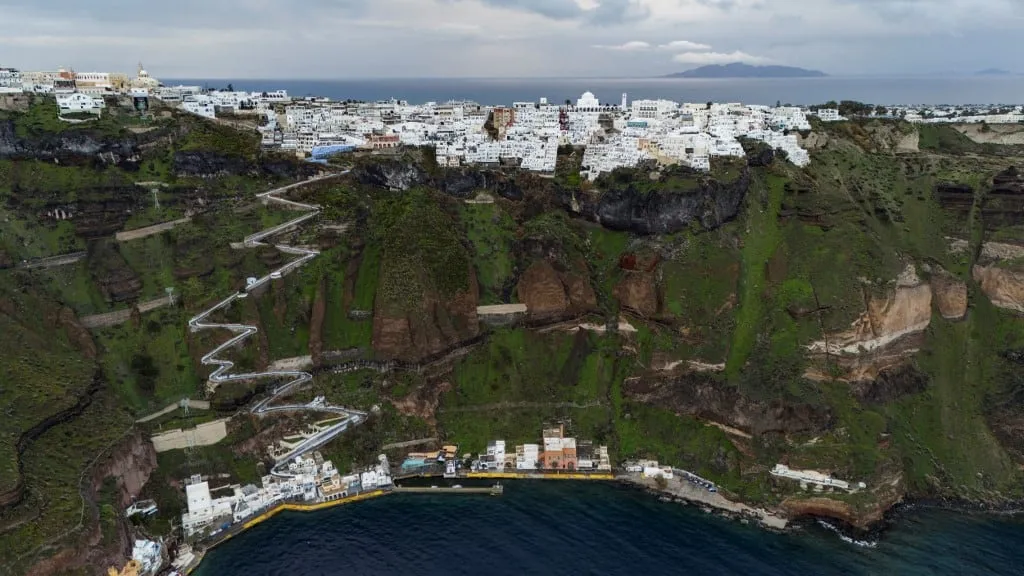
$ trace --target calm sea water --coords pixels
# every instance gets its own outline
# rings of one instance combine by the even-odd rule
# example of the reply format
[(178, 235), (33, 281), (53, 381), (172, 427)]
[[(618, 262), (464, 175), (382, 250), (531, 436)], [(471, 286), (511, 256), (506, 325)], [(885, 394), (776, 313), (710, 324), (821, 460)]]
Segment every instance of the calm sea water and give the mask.
[(211, 551), (195, 576), (348, 575), (633, 575), (649, 574), (824, 575), (1020, 575), (1024, 569), (1024, 521), (933, 511), (910, 513), (872, 549), (845, 543), (828, 531), (812, 528), (798, 534), (776, 534), (703, 513), (694, 508), (659, 501), (630, 488), (586, 483), (510, 482), (501, 497), (395, 495), (318, 512), (282, 514)]
[(236, 90), (258, 91), (284, 89), (294, 96), (325, 96), (335, 99), (379, 100), (393, 97), (415, 103), (467, 99), (490, 105), (509, 104), (515, 101), (535, 101), (544, 96), (554, 103), (577, 98), (585, 91), (592, 91), (602, 102), (619, 103), (624, 92), (632, 98), (661, 98), (689, 102), (724, 101), (771, 105), (776, 103), (813, 104), (846, 99), (882, 104), (957, 104), (1024, 103), (1024, 76), (1005, 77), (850, 78), (834, 77), (800, 79), (660, 79), (638, 78), (588, 79), (394, 79), (324, 81), (292, 80), (176, 79), (163, 81), (167, 84), (205, 85), (224, 89), (230, 82)]

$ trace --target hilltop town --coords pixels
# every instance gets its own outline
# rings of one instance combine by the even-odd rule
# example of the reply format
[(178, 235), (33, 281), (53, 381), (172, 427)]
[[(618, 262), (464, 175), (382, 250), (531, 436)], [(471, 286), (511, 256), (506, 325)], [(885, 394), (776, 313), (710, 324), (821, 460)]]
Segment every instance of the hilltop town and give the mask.
[(284, 510), (312, 511), (391, 494), (500, 495), (518, 480), (623, 482), (780, 529), (802, 518), (831, 517), (853, 531), (871, 530), (899, 500), (921, 496), (998, 503), (1020, 496), (1020, 404), (1016, 402), (1024, 244), (1019, 106), (878, 106), (846, 101), (800, 106), (629, 99), (607, 104), (588, 92), (573, 100), (500, 103), (331, 100), (272, 92), (166, 85), (140, 65), (136, 74), (0, 71), (0, 329), (0, 365), (17, 383), (0, 387), (0, 545), (0, 573), (46, 573), (130, 563), (124, 574), (191, 569), (209, 549)]
[[(811, 131), (810, 116), (825, 122), (843, 121), (838, 104), (811, 107), (750, 105), (735, 103), (680, 103), (668, 100), (629, 99), (627, 93), (616, 103), (601, 102), (589, 91), (574, 101), (554, 102), (542, 96), (537, 101), (495, 105), (464, 101), (415, 103), (394, 99), (376, 102), (333, 101), (316, 97), (292, 98), (283, 90), (256, 92), (205, 89), (199, 86), (164, 86), (140, 65), (135, 78), (113, 73), (80, 73), (62, 69), (56, 72), (19, 72), (12, 68), (0, 69), (0, 93), (27, 92), (55, 95), (62, 113), (98, 114), (104, 106), (103, 96), (123, 94), (139, 99), (153, 98), (210, 120), (225, 116), (254, 118), (264, 147), (286, 151), (321, 162), (332, 155), (356, 149), (383, 150), (407, 146), (433, 146), (439, 167), (478, 166), (511, 166), (546, 174), (554, 173), (559, 146), (586, 146), (580, 169), (581, 177), (592, 180), (619, 167), (633, 167), (648, 159), (664, 164), (680, 164), (704, 171), (710, 170), (712, 157), (745, 157), (740, 139), (751, 139), (780, 151), (796, 166), (805, 167), (811, 160), (797, 135)], [(1024, 121), (1022, 106), (906, 107), (878, 107), (856, 112), (882, 118), (900, 117), (910, 122), (1017, 123)]]

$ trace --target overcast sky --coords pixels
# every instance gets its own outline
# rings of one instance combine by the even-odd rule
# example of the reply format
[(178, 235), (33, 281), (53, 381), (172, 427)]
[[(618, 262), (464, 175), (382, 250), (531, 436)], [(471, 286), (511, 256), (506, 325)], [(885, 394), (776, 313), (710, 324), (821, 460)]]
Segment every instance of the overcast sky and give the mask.
[(712, 63), (745, 62), (793, 65), (823, 70), (831, 74), (887, 74), (976, 70), (995, 67), (1024, 72), (1024, 0), (170, 0), (0, 0), (3, 28), (0, 38), (0, 65), (31, 70), (70, 66), (79, 71), (132, 71), (141, 60), (154, 76), (166, 78), (272, 78), (638, 76), (658, 75)]

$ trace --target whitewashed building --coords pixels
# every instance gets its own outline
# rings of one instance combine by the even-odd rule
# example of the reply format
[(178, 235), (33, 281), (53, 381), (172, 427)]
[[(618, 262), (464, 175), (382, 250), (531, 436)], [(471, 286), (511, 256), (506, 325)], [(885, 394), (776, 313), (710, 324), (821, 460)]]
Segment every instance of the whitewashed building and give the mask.
[(98, 114), (106, 106), (101, 98), (92, 96), (78, 92), (56, 95), (56, 103), (61, 114), (72, 113), (89, 113)]

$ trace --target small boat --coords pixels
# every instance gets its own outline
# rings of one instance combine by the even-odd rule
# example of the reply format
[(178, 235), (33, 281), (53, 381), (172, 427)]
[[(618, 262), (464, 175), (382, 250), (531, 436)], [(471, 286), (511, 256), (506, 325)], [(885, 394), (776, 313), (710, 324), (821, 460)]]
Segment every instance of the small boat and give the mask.
[(462, 485), (458, 484), (452, 486), (453, 489), (459, 489), (463, 488)]

